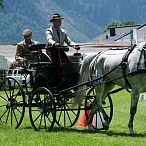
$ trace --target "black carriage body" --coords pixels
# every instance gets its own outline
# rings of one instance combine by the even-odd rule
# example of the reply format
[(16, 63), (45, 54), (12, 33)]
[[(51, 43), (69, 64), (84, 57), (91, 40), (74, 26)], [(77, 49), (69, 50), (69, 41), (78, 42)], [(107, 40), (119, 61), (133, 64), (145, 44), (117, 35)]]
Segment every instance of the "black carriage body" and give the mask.
[(35, 77), (34, 81), (35, 79), (35, 84), (34, 84), (36, 88), (39, 87), (47, 87), (45, 88), (53, 87), (57, 86), (58, 83), (57, 83), (60, 79), (59, 80), (59, 75), (56, 70), (55, 65), (52, 63), (51, 63), (47, 65), (41, 65), (36, 68), (36, 73)]
[(36, 68), (36, 74), (34, 80), (35, 80), (34, 87), (36, 88), (41, 87), (45, 87), (49, 89), (55, 88), (59, 89), (56, 91), (59, 91), (66, 88), (76, 85), (78, 80), (79, 75), (80, 63), (78, 62), (74, 62), (66, 64), (64, 64), (64, 72), (63, 76), (59, 73), (58, 72), (54, 64), (50, 62), (46, 65), (41, 65)]
[[(70, 58), (71, 62), (72, 63), (64, 64), (63, 67), (63, 74), (60, 74), (57, 70), (56, 65), (52, 63), (50, 58), (46, 54), (38, 52), (38, 58), (37, 62), (33, 63), (32, 66), (33, 66), (35, 71), (36, 71), (36, 75), (34, 77), (34, 87), (35, 89), (39, 87), (45, 87), (49, 89), (56, 88), (58, 92), (59, 91), (66, 88), (76, 85), (78, 80), (79, 75), (80, 63), (83, 58), (81, 54), (79, 53), (75, 53), (74, 55), (68, 56)], [(30, 46), (30, 50), (33, 51), (37, 52), (38, 50), (43, 49), (47, 47), (50, 47), (43, 44), (36, 44), (38, 45), (34, 45)], [(69, 50), (68, 46), (63, 46), (64, 51)]]

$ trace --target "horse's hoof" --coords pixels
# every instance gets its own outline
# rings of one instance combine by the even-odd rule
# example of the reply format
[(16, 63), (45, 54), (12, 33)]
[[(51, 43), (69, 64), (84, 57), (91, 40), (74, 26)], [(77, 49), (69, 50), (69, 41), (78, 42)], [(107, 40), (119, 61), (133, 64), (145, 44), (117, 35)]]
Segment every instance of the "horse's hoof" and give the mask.
[(94, 130), (93, 125), (92, 124), (88, 124), (88, 130)]
[(92, 127), (95, 131), (97, 128), (93, 125), (92, 126)]
[(109, 125), (103, 125), (103, 129), (106, 130), (108, 130), (109, 129)]
[(92, 124), (88, 124), (88, 132), (94, 133), (96, 130), (96, 126), (95, 128)]
[(88, 133), (95, 133), (97, 131), (94, 129), (88, 129), (88, 131), (87, 129)]
[(132, 137), (135, 137), (135, 133), (130, 133), (131, 138)]

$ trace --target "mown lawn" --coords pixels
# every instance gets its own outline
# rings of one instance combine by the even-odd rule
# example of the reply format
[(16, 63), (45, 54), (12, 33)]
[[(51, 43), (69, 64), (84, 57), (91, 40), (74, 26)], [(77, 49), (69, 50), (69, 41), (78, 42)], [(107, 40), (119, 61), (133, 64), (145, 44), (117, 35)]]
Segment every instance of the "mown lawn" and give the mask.
[(70, 128), (60, 128), (56, 126), (54, 128), (52, 132), (47, 132), (43, 130), (38, 132), (34, 131), (30, 124), (29, 119), (28, 113), (27, 112), (25, 116), (22, 125), (17, 129), (12, 129), (8, 126), (0, 127), (0, 145), (3, 146), (14, 146), (12, 145), (19, 146), (53, 146), (97, 146), (95, 145), (102, 146), (139, 146), (137, 145), (145, 146), (146, 144), (146, 113), (145, 115), (146, 109), (146, 101), (139, 101), (137, 113), (135, 117), (134, 124), (136, 135), (135, 137), (130, 137), (129, 134), (128, 126), (127, 126), (129, 118), (130, 98), (130, 94), (124, 90), (111, 96), (113, 97), (112, 98), (114, 107), (114, 113), (113, 118), (108, 131), (98, 131), (95, 133), (89, 133), (86, 128), (78, 129), (76, 127)]

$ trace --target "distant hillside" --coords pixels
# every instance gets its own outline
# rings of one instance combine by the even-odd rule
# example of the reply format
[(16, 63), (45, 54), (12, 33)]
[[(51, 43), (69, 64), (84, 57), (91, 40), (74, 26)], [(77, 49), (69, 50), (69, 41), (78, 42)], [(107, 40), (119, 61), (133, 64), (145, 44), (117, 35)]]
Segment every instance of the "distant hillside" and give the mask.
[(137, 24), (141, 24), (146, 22), (146, 5), (145, 0), (130, 0), (124, 1), (126, 0), (90, 0), (92, 1), (86, 0), (25, 0), (4, 0), (4, 5), (5, 5), (4, 9), (0, 9), (0, 42), (17, 42), (21, 40), (21, 31), (25, 28), (29, 28), (33, 29), (33, 37), (43, 43), (46, 43), (45, 36), (45, 29), (51, 25), (49, 21), (51, 16), (54, 12), (59, 12), (65, 18), (63, 21), (63, 27), (65, 27), (73, 40), (77, 42), (86, 42), (97, 36), (108, 24), (114, 21), (120, 21), (133, 20)]

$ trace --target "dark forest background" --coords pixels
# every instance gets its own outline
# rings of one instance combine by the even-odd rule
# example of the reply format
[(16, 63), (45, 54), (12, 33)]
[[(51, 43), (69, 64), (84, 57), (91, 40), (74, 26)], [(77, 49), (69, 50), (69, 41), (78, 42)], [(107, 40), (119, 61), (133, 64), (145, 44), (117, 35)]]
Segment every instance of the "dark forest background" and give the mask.
[(46, 43), (45, 36), (45, 29), (51, 25), (49, 21), (51, 17), (54, 12), (58, 12), (65, 18), (63, 21), (63, 26), (67, 31), (72, 39), (77, 42), (87, 42), (91, 40), (98, 35), (103, 32), (108, 25), (114, 22), (132, 21), (136, 24), (142, 24), (146, 23), (146, 1), (144, 0), (90, 0), (32, 0), (3, 0), (4, 8), (0, 8), (0, 43), (15, 43), (21, 40), (21, 33), (23, 29), (27, 28), (31, 28), (33, 31), (33, 38), (43, 43)]

